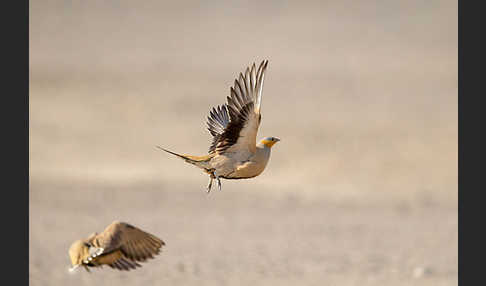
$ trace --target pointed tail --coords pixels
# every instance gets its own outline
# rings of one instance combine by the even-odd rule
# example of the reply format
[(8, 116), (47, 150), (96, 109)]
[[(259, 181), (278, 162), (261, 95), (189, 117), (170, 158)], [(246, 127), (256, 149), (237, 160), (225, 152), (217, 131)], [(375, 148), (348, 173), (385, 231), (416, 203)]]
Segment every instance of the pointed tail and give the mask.
[(212, 158), (211, 154), (204, 156), (195, 156), (179, 154), (163, 148), (159, 146), (155, 146), (158, 148), (168, 153), (178, 157), (184, 160), (189, 163), (201, 168), (205, 169), (209, 167), (208, 163), (211, 158)]

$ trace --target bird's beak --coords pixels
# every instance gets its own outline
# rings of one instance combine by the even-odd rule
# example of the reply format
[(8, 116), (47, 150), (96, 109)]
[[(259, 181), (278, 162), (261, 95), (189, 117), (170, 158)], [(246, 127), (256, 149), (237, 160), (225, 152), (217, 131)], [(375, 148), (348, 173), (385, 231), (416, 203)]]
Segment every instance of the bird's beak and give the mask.
[(70, 268), (69, 267), (69, 272), (74, 272), (80, 265), (81, 264), (76, 264), (78, 265), (75, 265)]
[(275, 138), (276, 142), (282, 141), (278, 138)]

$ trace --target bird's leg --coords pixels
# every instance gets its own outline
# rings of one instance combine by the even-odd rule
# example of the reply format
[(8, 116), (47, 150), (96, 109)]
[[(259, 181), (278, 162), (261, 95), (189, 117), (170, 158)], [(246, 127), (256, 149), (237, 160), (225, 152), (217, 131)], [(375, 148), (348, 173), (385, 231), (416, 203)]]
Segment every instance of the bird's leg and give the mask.
[(220, 176), (216, 176), (216, 178), (218, 185), (219, 190), (221, 191), (221, 181), (219, 177)]
[(209, 182), (206, 189), (206, 192), (209, 194), (212, 188), (212, 184), (214, 179), (215, 179), (214, 171), (216, 170), (212, 169), (205, 169), (206, 172), (209, 176)]
[(210, 178), (207, 188), (206, 192), (208, 193), (210, 192), (212, 187), (213, 178), (211, 175)]

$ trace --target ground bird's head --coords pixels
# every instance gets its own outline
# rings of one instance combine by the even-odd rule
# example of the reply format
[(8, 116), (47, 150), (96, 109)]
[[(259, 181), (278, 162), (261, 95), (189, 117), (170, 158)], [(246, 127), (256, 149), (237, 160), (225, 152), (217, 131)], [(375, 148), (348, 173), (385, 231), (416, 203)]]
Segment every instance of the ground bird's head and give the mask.
[(280, 141), (280, 139), (275, 137), (264, 137), (259, 143), (259, 145), (270, 148), (275, 144)]
[(82, 261), (89, 256), (89, 244), (81, 240), (79, 240), (74, 242), (71, 246), (69, 250), (69, 254), (72, 265), (71, 271), (82, 265)]

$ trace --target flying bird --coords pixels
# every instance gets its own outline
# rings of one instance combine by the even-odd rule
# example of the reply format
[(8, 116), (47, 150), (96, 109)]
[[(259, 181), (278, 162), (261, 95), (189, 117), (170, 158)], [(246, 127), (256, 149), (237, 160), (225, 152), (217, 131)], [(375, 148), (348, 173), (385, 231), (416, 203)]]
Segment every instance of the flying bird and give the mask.
[(281, 140), (275, 137), (265, 137), (257, 143), (256, 138), (261, 119), (261, 103), (264, 79), (268, 61), (264, 59), (257, 69), (254, 62), (251, 68), (249, 67), (235, 79), (234, 86), (230, 88), (230, 96), (227, 96), (227, 103), (211, 109), (207, 121), (208, 129), (213, 138), (207, 155), (201, 156), (195, 156), (176, 153), (158, 146), (157, 147), (188, 162), (200, 168), (209, 175), (209, 182), (206, 189), (208, 193), (211, 191), (213, 180), (217, 181), (219, 190), (221, 190), (221, 179), (244, 179), (256, 177), (263, 172), (269, 160), (272, 146)]
[(151, 258), (160, 253), (160, 248), (166, 244), (157, 237), (127, 223), (114, 221), (100, 234), (95, 233), (84, 239), (75, 241), (71, 246), (69, 250), (69, 254), (72, 265), (70, 272), (81, 266), (89, 272), (89, 267), (100, 267), (107, 265), (112, 268), (120, 270), (127, 270), (134, 269), (142, 266), (137, 262), (143, 262)]

